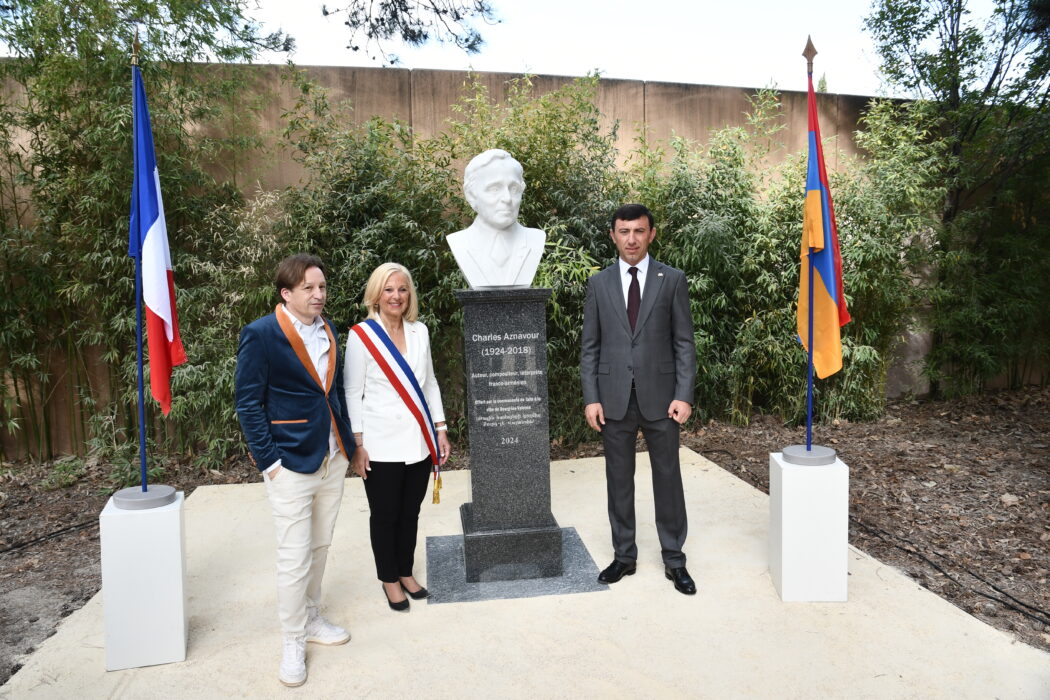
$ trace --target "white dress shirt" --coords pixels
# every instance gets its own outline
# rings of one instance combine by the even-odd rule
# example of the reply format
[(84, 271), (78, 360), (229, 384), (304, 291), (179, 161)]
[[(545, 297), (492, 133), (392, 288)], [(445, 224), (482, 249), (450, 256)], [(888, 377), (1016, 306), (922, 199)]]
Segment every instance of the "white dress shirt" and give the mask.
[[(323, 319), (318, 315), (312, 324), (304, 324), (282, 304), (280, 308), (287, 316), (302, 339), (319, 378), (323, 382), (328, 370), (330, 344)], [(329, 433), (329, 459), (339, 451), (334, 424)], [(263, 473), (269, 473), (281, 465), (280, 459), (267, 468)]]
[[(627, 305), (629, 288), (631, 281), (631, 277), (629, 270), (632, 266), (626, 262), (622, 258), (618, 258), (619, 267), (624, 298), (625, 306)], [(650, 258), (647, 254), (638, 264), (633, 266), (638, 269), (637, 276), (639, 285), (640, 299), (644, 293), (646, 276)]]
[[(351, 331), (348, 336), (344, 375), (347, 406), (353, 431), (363, 433), (363, 444), (371, 461), (415, 463), (431, 455), (418, 423), (356, 333)], [(404, 325), (406, 349), (403, 355), (422, 390), (435, 424), (445, 421), (440, 391), (434, 372), (427, 328), (423, 323), (406, 321)]]

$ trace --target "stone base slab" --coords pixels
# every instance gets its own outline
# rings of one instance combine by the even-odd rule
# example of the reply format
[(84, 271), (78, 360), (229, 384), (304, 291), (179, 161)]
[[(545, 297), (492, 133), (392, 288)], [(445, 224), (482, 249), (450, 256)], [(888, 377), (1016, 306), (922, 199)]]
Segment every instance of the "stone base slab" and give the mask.
[(426, 584), (430, 594), (427, 604), (477, 602), (481, 601), (566, 595), (580, 593), (608, 592), (611, 587), (597, 582), (598, 568), (576, 530), (570, 527), (561, 529), (563, 572), (560, 576), (497, 581), (469, 582), (466, 578), (464, 548), (464, 538), (460, 535), (430, 536), (426, 538), (427, 579)]
[(550, 524), (526, 528), (477, 530), (473, 525), (472, 503), (463, 503), (461, 507), (461, 518), (464, 534), (464, 549), (466, 580), (470, 582), (502, 581), (561, 576), (563, 572), (562, 557), (562, 537), (561, 530), (552, 515)]

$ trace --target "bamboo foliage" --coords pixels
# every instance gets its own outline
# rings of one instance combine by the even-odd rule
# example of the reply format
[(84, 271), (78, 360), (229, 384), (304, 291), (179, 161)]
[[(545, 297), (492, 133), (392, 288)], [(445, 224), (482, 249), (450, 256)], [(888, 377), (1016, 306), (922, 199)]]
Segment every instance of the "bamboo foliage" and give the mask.
[[(246, 143), (225, 107), (244, 86), (232, 65), (205, 71), (193, 61), (245, 61), (262, 48), (278, 48), (281, 36), (261, 37), (243, 15), (247, 3), (237, 0), (192, 1), (188, 0), (12, 0), (0, 6), (0, 40), (15, 58), (0, 60), (0, 272), (5, 315), (0, 323), (0, 424), (19, 435), (19, 454), (46, 457), (57, 451), (52, 439), (57, 431), (71, 436), (75, 449), (100, 436), (87, 425), (110, 415), (129, 426), (134, 412), (134, 370), (133, 265), (127, 254), (128, 211), (131, 177), (131, 114), (130, 47), (135, 25), (144, 38), (140, 64), (150, 92), (152, 118), (168, 224), (184, 243), (183, 249), (207, 257), (211, 254), (196, 247), (201, 225), (211, 211), (242, 199), (235, 189), (209, 175), (209, 167)], [(208, 127), (221, 123), (226, 137), (206, 137)], [(57, 415), (50, 408), (57, 400), (69, 409)], [(64, 354), (63, 373), (54, 364), (55, 353)], [(86, 360), (97, 356), (103, 367), (87, 367)], [(92, 378), (101, 376), (104, 386), (92, 386)], [(65, 396), (53, 395), (62, 386)], [(64, 425), (51, 425), (52, 416)]]
[[(152, 67), (162, 88), (151, 92), (162, 178), (177, 273), (177, 303), (189, 361), (174, 372), (171, 419), (149, 424), (153, 454), (192, 461), (202, 469), (217, 469), (245, 453), (232, 402), (237, 333), (244, 324), (272, 309), (276, 299), (270, 276), (278, 260), (295, 251), (319, 254), (329, 266), (329, 314), (341, 333), (365, 315), (359, 299), (372, 268), (389, 259), (406, 265), (414, 273), (423, 320), (432, 328), (434, 354), (454, 438), (464, 439), (461, 316), (453, 291), (465, 285), (443, 237), (466, 226), (473, 216), (461, 195), (462, 165), (486, 148), (505, 148), (523, 164), (527, 186), (520, 221), (549, 235), (536, 283), (553, 289), (547, 316), (552, 437), (570, 443), (591, 437), (581, 417), (578, 368), (579, 333), (587, 277), (614, 260), (607, 216), (622, 201), (643, 201), (656, 212), (658, 235), (653, 254), (688, 274), (700, 364), (696, 388), (698, 420), (723, 417), (746, 423), (755, 412), (773, 412), (792, 422), (802, 415), (805, 360), (793, 334), (803, 189), (801, 154), (777, 169), (763, 166), (780, 126), (776, 93), (757, 93), (748, 127), (714, 131), (705, 146), (680, 140), (658, 145), (640, 138), (625, 169), (616, 168), (615, 129), (603, 129), (595, 101), (599, 79), (593, 75), (537, 97), (528, 78), (514, 82), (504, 103), (495, 104), (478, 81), (470, 83), (444, 132), (422, 139), (402, 123), (375, 118), (355, 124), (349, 105), (337, 105), (293, 67), (286, 74), (300, 98), (287, 112), (282, 143), (303, 163), (309, 178), (299, 187), (243, 197), (204, 166), (223, 153), (246, 153), (256, 145), (244, 134), (222, 145), (204, 131), (186, 132), (187, 117), (208, 118), (215, 91), (235, 88), (220, 70), (212, 88), (181, 84), (181, 68)], [(128, 153), (130, 94), (115, 74), (101, 79), (100, 102), (76, 119), (95, 125), (89, 148), (39, 127), (39, 152), (19, 152), (8, 130), (2, 165), (20, 179), (3, 183), (2, 291), (3, 430), (20, 438), (24, 453), (47, 457), (55, 452), (47, 403), (55, 348), (64, 352), (73, 408), (60, 418), (78, 445), (113, 464), (115, 485), (134, 473), (134, 368), (129, 261), (126, 257), (128, 166), (116, 153)], [(938, 192), (921, 165), (937, 157), (937, 146), (916, 112), (910, 131), (899, 128), (909, 117), (892, 106), (874, 105), (868, 117), (869, 159), (851, 162), (832, 182), (840, 218), (847, 291), (856, 321), (845, 329), (845, 372), (822, 386), (818, 402), (824, 418), (870, 419), (882, 410), (888, 353), (907, 322), (909, 310), (929, 292), (917, 270)], [(8, 119), (55, 121), (60, 115), (5, 103)], [(102, 112), (111, 115), (105, 129), (93, 123)], [(95, 347), (104, 371), (87, 362)]]

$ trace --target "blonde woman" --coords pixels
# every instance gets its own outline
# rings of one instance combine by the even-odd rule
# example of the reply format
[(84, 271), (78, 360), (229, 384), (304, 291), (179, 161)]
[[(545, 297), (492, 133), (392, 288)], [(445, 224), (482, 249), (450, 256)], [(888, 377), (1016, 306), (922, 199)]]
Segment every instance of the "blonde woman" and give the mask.
[(403, 265), (387, 262), (376, 268), (367, 282), (364, 297), (368, 318), (350, 330), (345, 362), (344, 379), (347, 405), (356, 445), (352, 467), (363, 479), (370, 508), (370, 536), (378, 577), (382, 583), (389, 607), (396, 611), (409, 611), (409, 598), (423, 600), (430, 594), (413, 576), (419, 509), (426, 491), (429, 474), (447, 461), (450, 451), (439, 387), (434, 373), (427, 326), (418, 321), (418, 299), (410, 272)]

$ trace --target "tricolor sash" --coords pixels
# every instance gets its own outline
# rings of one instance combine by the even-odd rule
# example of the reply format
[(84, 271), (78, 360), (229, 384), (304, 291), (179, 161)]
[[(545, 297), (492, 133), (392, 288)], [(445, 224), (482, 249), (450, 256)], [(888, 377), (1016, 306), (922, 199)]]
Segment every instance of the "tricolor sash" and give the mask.
[(350, 328), (361, 340), (363, 344), (398, 394), (418, 424), (431, 456), (435, 483), (433, 501), (438, 504), (441, 485), (437, 434), (430, 411), (422, 390), (412, 370), (381, 324), (372, 318), (366, 320)]

